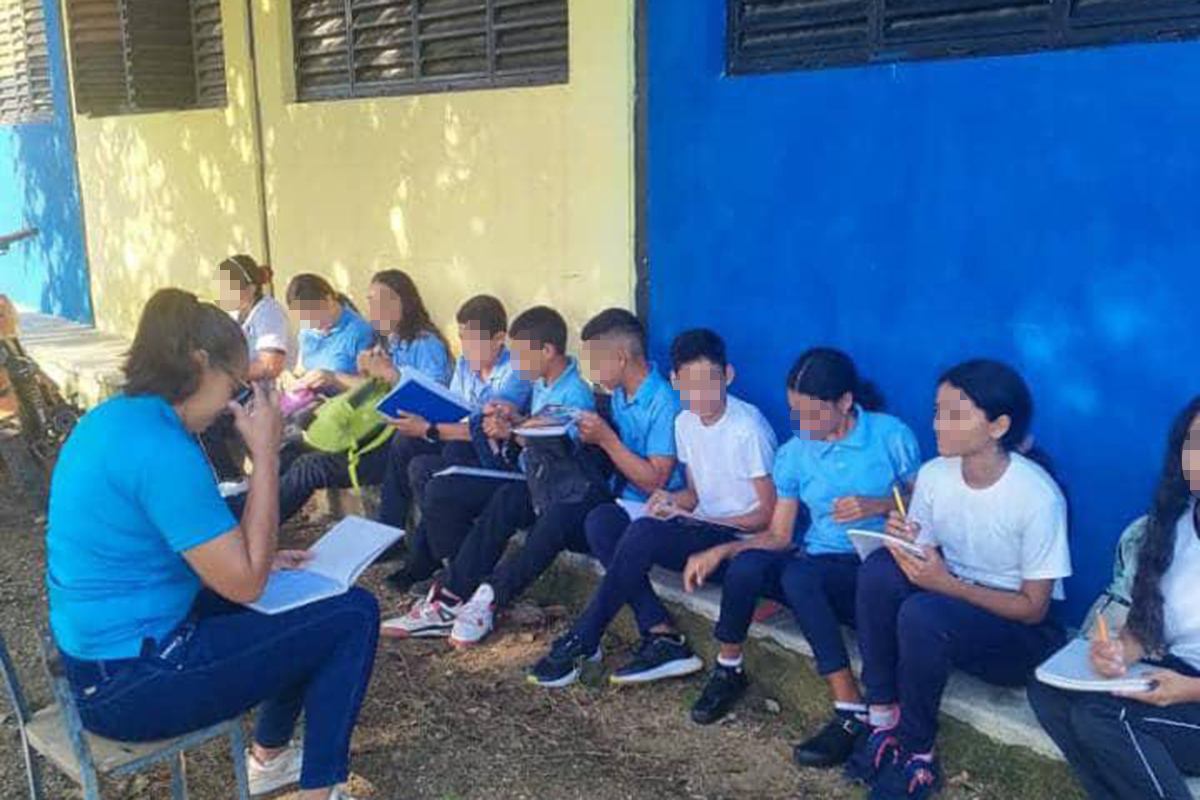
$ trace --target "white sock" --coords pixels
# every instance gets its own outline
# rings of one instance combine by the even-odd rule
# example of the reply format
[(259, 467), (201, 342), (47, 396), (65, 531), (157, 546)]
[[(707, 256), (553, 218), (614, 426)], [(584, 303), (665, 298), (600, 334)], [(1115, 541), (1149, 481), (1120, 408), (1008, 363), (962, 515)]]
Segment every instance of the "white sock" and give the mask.
[(870, 726), (875, 729), (889, 729), (897, 726), (900, 718), (900, 711), (898, 706), (893, 705), (891, 706), (871, 706), (868, 713), (868, 718)]
[(726, 658), (728, 657), (718, 655), (717, 662), (720, 666), (731, 669), (741, 669), (744, 664), (744, 654), (740, 654), (735, 658)]
[(866, 705), (861, 703), (834, 702), (835, 713), (845, 715), (851, 715), (861, 722), (868, 722), (868, 709)]

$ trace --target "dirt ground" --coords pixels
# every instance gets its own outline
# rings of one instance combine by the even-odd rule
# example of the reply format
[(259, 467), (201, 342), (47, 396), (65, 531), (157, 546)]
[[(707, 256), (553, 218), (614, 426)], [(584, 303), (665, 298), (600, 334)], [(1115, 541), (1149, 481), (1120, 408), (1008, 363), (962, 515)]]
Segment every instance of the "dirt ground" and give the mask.
[[(564, 691), (545, 691), (523, 683), (524, 672), (565, 625), (565, 608), (528, 606), (489, 646), (465, 653), (453, 652), (445, 643), (383, 644), (353, 746), (353, 790), (362, 797), (401, 800), (594, 800), (688, 799), (857, 798), (862, 795), (832, 772), (800, 771), (790, 764), (790, 747), (797, 737), (796, 720), (760, 695), (752, 695), (726, 723), (704, 729), (689, 722), (686, 711), (699, 692), (702, 678), (624, 691), (597, 685), (580, 685)], [(36, 707), (49, 696), (36, 655), (34, 629), (45, 619), (43, 519), (16, 501), (9, 485), (0, 492), (0, 625)], [(220, 747), (209, 747), (188, 758), (192, 799), (232, 798), (233, 786), (227, 757)], [(24, 798), (24, 773), (15, 726), (7, 705), (0, 705), (0, 799)], [(169, 797), (165, 771), (106, 784), (105, 797), (152, 798)], [(947, 800), (1002, 796), (959, 775), (951, 777)], [(287, 544), (303, 547), (325, 528), (322, 520), (305, 520), (286, 529)], [(398, 600), (380, 582), (387, 567), (375, 567), (363, 580), (391, 611)], [(47, 768), (49, 798), (78, 798), (78, 791)], [(612, 642), (608, 662), (620, 659), (629, 642)]]

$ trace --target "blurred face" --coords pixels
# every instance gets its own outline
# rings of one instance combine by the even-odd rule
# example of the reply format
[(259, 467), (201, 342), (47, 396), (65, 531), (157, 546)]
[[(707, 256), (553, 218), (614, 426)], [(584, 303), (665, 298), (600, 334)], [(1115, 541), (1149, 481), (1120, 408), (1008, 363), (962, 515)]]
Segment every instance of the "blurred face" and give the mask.
[(533, 381), (543, 376), (550, 361), (555, 354), (554, 346), (531, 340), (514, 339), (509, 343), (514, 367), (522, 380)]
[(996, 447), (1010, 427), (1011, 421), (1006, 414), (990, 422), (985, 412), (981, 409), (960, 389), (949, 384), (942, 384), (938, 389), (936, 403), (934, 426), (940, 455), (948, 457), (972, 455)]
[(1192, 494), (1200, 498), (1200, 414), (1192, 420), (1188, 437), (1185, 441), (1182, 456), (1184, 474)]
[(289, 309), (302, 327), (320, 330), (330, 330), (336, 323), (342, 312), (342, 305), (334, 298), (325, 298), (315, 303), (298, 302)]
[(459, 324), (459, 335), (463, 354), (473, 371), (479, 372), (494, 364), (506, 339), (506, 334), (502, 331), (490, 336), (486, 331), (481, 331), (471, 323)]
[(220, 270), (214, 282), (214, 290), (216, 294), (219, 306), (226, 311), (237, 311), (252, 301), (255, 293), (253, 286), (245, 285), (228, 271)]
[(673, 383), (680, 395), (683, 407), (701, 417), (707, 417), (720, 413), (725, 408), (728, 384), (732, 381), (733, 372), (730, 366), (723, 368), (705, 359), (701, 359), (685, 364), (672, 375)]
[(790, 409), (791, 429), (798, 438), (815, 441), (823, 441), (827, 439), (845, 423), (853, 408), (853, 397), (849, 392), (837, 401), (828, 401), (789, 389), (787, 394)]
[(403, 305), (400, 296), (386, 285), (379, 283), (372, 283), (369, 288), (368, 297), (368, 306), (369, 320), (378, 332), (385, 335), (395, 330), (403, 320)]
[(602, 386), (610, 392), (621, 383), (628, 357), (616, 342), (602, 338), (598, 338), (584, 342), (582, 350), (585, 367), (589, 380)]

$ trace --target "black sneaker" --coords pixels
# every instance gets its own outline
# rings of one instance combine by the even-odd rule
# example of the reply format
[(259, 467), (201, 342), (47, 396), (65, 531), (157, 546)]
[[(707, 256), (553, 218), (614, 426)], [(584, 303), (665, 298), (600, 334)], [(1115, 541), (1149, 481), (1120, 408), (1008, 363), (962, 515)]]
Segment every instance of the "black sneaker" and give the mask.
[(529, 683), (548, 688), (560, 688), (568, 686), (577, 681), (585, 665), (598, 663), (601, 659), (601, 649), (597, 646), (592, 654), (586, 653), (578, 637), (571, 633), (555, 641), (549, 653), (535, 664), (526, 679)]
[(867, 726), (852, 715), (838, 713), (814, 736), (796, 746), (793, 751), (794, 761), (799, 767), (826, 768), (841, 765), (851, 756), (860, 737), (865, 739), (867, 734)]
[(902, 761), (897, 759), (883, 769), (875, 782), (869, 795), (869, 800), (927, 800), (940, 790), (943, 782), (940, 767), (937, 760), (910, 756)]
[(703, 662), (690, 650), (683, 636), (651, 634), (643, 639), (637, 651), (629, 663), (614, 672), (610, 677), (610, 682), (617, 685), (644, 683), (669, 678), (687, 676), (703, 670)]
[(850, 781), (869, 785), (873, 783), (881, 771), (895, 764), (898, 758), (899, 747), (894, 728), (874, 729), (867, 735), (859, 738), (849, 759), (845, 762), (844, 775)]
[(701, 695), (691, 710), (691, 718), (696, 724), (705, 725), (715, 723), (727, 714), (745, 692), (749, 684), (744, 669), (727, 667), (718, 664), (712, 671)]

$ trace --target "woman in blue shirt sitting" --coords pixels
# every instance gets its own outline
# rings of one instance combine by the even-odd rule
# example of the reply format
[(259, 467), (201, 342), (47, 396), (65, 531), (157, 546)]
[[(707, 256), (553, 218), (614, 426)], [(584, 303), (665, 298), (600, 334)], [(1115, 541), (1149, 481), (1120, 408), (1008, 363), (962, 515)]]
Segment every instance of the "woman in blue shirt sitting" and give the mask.
[(301, 321), (302, 329), (299, 334), (299, 362), (296, 372), (301, 386), (323, 394), (336, 394), (351, 387), (359, 370), (358, 356), (373, 347), (378, 339), (374, 327), (360, 316), (347, 297), (338, 292), (322, 277), (312, 274), (301, 274), (293, 278), (287, 288), (286, 299), (289, 310)]
[[(394, 384), (400, 381), (402, 370), (415, 370), (444, 385), (449, 383), (452, 369), (449, 349), (437, 326), (433, 323), (416, 285), (406, 273), (398, 270), (385, 270), (372, 277), (368, 295), (370, 320), (378, 343), (357, 355), (355, 368), (359, 375), (337, 374), (337, 388), (354, 388), (370, 378)], [(285, 522), (302, 508), (315, 491), (324, 488), (349, 488), (352, 484), (348, 458), (342, 453), (309, 452), (287, 461), (281, 484), (281, 517)], [(386, 443), (361, 454), (356, 475), (359, 485), (378, 485), (383, 481), (387, 468), (389, 448)]]
[[(349, 741), (372, 670), (380, 622), (374, 597), (361, 589), (277, 615), (262, 615), (243, 606), (260, 597), (271, 569), (302, 566), (305, 554), (277, 551), (280, 415), (273, 391), (257, 386), (249, 410), (232, 401), (244, 383), (249, 363), (242, 330), (228, 314), (186, 292), (165, 288), (148, 301), (126, 363), (124, 394), (101, 404), (82, 419), (65, 444), (54, 473), (47, 531), (47, 579), (51, 624), (86, 729), (121, 741), (146, 741), (181, 735), (260, 707), (254, 744), (248, 758), (252, 793), (269, 792), (299, 780), (303, 800), (347, 797), (337, 786), (348, 779)], [(198, 436), (225, 413), (231, 413), (255, 464), (240, 525), (223, 502)], [(301, 710), (306, 714), (304, 753), (289, 744)], [(113, 458), (113, 442), (119, 442), (120, 458)]]

